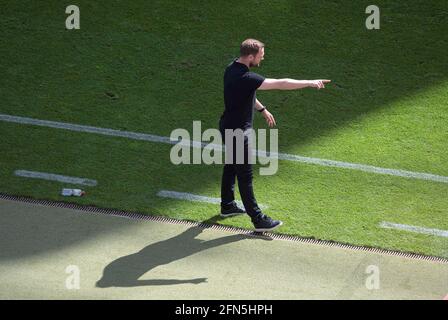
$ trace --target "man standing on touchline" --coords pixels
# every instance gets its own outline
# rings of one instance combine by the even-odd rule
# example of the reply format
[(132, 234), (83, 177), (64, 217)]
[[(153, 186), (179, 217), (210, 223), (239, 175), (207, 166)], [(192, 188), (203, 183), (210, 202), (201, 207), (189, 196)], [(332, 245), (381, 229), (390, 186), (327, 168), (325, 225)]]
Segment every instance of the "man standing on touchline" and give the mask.
[[(276, 125), (274, 117), (256, 98), (256, 90), (294, 90), (309, 87), (320, 89), (325, 87), (325, 82), (329, 84), (330, 80), (296, 80), (287, 78), (283, 79), (269, 79), (250, 71), (250, 68), (259, 66), (264, 57), (265, 52), (263, 43), (254, 39), (247, 39), (240, 45), (240, 56), (227, 66), (224, 76), (224, 97), (225, 109), (220, 119), (219, 126), (222, 137), (225, 144), (225, 129), (242, 129), (244, 133), (244, 164), (238, 164), (234, 161), (224, 165), (221, 186), (221, 216), (228, 217), (248, 213), (257, 232), (270, 231), (282, 225), (281, 221), (272, 219), (261, 212), (254, 195), (252, 183), (253, 177), (252, 166), (248, 160), (249, 131), (252, 127), (254, 108), (261, 113), (266, 120), (270, 128)], [(234, 199), (235, 178), (238, 178), (238, 185), (241, 197), (245, 210), (238, 207)], [(239, 148), (233, 143), (233, 151), (234, 157)]]

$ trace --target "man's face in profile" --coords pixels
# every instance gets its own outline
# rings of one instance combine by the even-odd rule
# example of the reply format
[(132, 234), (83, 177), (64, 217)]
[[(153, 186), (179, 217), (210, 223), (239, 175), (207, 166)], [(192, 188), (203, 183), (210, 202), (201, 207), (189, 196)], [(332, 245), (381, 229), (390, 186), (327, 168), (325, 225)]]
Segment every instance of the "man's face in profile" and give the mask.
[(261, 61), (264, 60), (264, 48), (261, 48), (257, 54), (258, 55), (255, 55), (253, 60), (250, 63), (250, 67), (259, 67)]

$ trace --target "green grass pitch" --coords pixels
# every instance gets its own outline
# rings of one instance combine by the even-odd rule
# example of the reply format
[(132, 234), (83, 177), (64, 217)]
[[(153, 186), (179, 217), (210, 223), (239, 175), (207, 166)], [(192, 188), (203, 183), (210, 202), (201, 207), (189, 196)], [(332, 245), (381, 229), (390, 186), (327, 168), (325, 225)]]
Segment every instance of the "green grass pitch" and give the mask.
[[(333, 79), (325, 90), (273, 91), (258, 92), (257, 98), (275, 115), (279, 132), (279, 152), (305, 156), (448, 176), (448, 70), (447, 7), (445, 1), (375, 1), (381, 10), (381, 30), (367, 30), (365, 25), (367, 1), (166, 1), (77, 1), (81, 19), (81, 30), (65, 30), (65, 3), (58, 1), (23, 1), (4, 2), (0, 14), (0, 113), (167, 136), (176, 128), (191, 130), (193, 120), (201, 120), (203, 128), (216, 128), (223, 109), (222, 82), (224, 68), (238, 53), (239, 42), (251, 36), (266, 43), (265, 59), (255, 71), (269, 78)], [(169, 158), (170, 145), (10, 123), (0, 121), (0, 192), (65, 201), (58, 193), (67, 184), (16, 177), (13, 172), (18, 169), (49, 172), (98, 180), (98, 186), (85, 188), (87, 197), (68, 199), (76, 202), (191, 220), (204, 220), (218, 213), (217, 205), (159, 198), (155, 195), (162, 189), (219, 197), (221, 165), (173, 165)], [(284, 161), (280, 161), (278, 173), (273, 176), (259, 176), (255, 169), (254, 185), (257, 201), (269, 205), (266, 214), (285, 221), (279, 232), (307, 237), (448, 257), (448, 238), (379, 228), (382, 221), (448, 230), (448, 184)], [(248, 217), (236, 217), (221, 223), (247, 228), (252, 228)], [(267, 128), (264, 120), (256, 113), (255, 128)]]

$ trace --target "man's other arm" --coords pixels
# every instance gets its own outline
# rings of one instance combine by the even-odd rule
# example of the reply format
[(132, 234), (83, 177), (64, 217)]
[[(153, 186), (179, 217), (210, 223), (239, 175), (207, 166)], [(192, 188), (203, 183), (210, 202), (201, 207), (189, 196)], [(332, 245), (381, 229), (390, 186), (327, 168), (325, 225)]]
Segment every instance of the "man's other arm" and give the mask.
[(286, 78), (282, 79), (272, 79), (266, 78), (258, 89), (259, 90), (294, 90), (309, 87), (317, 88), (318, 89), (325, 88), (325, 84), (331, 82), (331, 80), (298, 80)]

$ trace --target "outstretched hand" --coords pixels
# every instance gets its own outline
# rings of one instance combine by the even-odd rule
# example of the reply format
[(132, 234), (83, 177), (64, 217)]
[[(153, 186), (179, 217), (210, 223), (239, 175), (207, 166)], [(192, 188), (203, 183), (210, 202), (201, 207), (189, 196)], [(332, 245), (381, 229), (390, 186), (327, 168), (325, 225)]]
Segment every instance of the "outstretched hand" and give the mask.
[(317, 90), (324, 88), (326, 83), (330, 83), (332, 81), (330, 80), (311, 80), (310, 83), (311, 84), (310, 86), (319, 89)]

